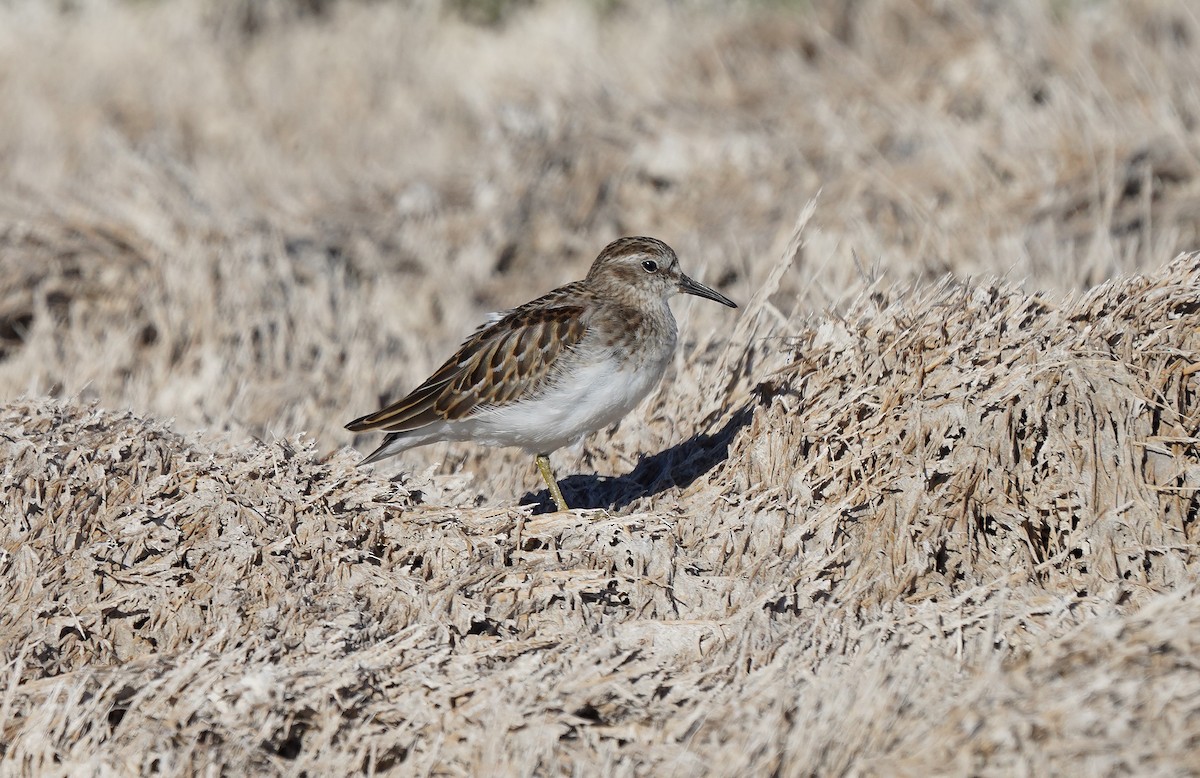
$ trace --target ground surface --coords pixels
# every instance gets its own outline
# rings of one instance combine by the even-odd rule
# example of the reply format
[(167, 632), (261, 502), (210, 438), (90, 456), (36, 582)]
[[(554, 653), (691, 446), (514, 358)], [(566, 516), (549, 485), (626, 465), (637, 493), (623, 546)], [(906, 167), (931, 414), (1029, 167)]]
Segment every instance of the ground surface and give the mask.
[[(0, 554), (0, 772), (7, 774), (529, 774), (1179, 775), (1200, 772), (1200, 603), (1196, 598), (1200, 399), (1200, 226), (1200, 19), (1187, 2), (938, 3), (904, 0), (798, 4), (471, 4), (245, 3), (13, 3), (0, 7)], [(419, 382), (485, 315), (582, 275), (600, 246), (622, 234), (654, 234), (676, 247), (688, 272), (743, 303), (740, 311), (680, 299), (681, 351), (662, 388), (622, 423), (554, 456), (572, 512), (551, 515), (529, 456), (463, 444), (428, 446), (366, 471), (354, 465), (378, 437), (353, 438), (341, 425)]]

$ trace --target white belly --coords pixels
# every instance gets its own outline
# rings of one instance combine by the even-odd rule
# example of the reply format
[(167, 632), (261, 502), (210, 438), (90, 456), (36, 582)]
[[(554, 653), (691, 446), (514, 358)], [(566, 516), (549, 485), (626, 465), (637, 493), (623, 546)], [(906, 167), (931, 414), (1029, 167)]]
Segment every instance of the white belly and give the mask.
[(487, 411), (458, 423), (464, 433), (463, 438), (487, 445), (519, 446), (536, 453), (547, 453), (576, 441), (589, 433), (615, 423), (633, 409), (661, 379), (670, 355), (665, 355), (662, 360), (643, 363), (636, 369), (608, 357), (588, 364), (576, 364), (538, 398)]

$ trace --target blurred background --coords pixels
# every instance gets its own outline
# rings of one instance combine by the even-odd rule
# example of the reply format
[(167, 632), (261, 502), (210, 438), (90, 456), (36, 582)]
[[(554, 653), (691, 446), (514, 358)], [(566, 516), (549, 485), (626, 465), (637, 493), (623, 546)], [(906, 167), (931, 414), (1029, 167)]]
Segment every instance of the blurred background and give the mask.
[[(804, 248), (771, 300), (783, 316), (834, 312), (871, 286), (923, 284), (942, 276), (1001, 277), (1056, 294), (1085, 289), (1119, 273), (1160, 265), (1196, 244), (1200, 218), (1200, 20), (1188, 2), (856, 0), (852, 2), (414, 1), (297, 0), (63, 1), (0, 4), (0, 395), (78, 398), (199, 429), (268, 438), (306, 432), (326, 451), (353, 442), (343, 423), (416, 385), (492, 310), (510, 307), (583, 274), (602, 245), (621, 234), (650, 234), (673, 244), (690, 273), (744, 303), (778, 262), (803, 207), (816, 200)], [(684, 348), (730, 325), (723, 309), (680, 300)]]

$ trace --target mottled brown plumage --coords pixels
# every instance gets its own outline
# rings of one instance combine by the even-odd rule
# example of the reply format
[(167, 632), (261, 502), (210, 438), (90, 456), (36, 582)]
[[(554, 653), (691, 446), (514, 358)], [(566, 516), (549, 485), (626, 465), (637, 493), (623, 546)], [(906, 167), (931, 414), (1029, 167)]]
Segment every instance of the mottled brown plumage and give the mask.
[(472, 334), (436, 372), (403, 399), (346, 425), (352, 431), (380, 429), (391, 433), (363, 463), (373, 462), (411, 447), (441, 440), (472, 440), (489, 445), (519, 445), (534, 452), (558, 508), (567, 507), (549, 471), (547, 453), (621, 418), (659, 381), (675, 345), (676, 327), (666, 300), (676, 292), (690, 293), (737, 307), (724, 296), (691, 280), (679, 270), (677, 257), (670, 247), (654, 238), (630, 237), (611, 242), (595, 260), (585, 279), (565, 285), (521, 306), (501, 314)]
[(574, 282), (508, 312), (498, 320), (479, 329), (434, 374), (407, 396), (375, 413), (364, 416), (348, 424), (347, 429), (354, 431), (377, 429), (398, 433), (411, 431), (440, 420), (449, 421), (464, 419), (479, 407), (499, 407), (534, 392), (549, 375), (549, 370), (563, 350), (577, 343), (584, 334), (583, 309), (576, 300), (582, 293), (581, 282)]

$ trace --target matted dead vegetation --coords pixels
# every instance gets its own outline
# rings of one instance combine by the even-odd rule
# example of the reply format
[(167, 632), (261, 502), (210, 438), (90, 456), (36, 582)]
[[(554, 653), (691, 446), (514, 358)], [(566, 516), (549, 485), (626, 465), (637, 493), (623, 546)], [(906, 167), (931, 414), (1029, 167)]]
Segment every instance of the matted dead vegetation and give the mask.
[[(784, 763), (818, 771), (892, 772), (897, 764), (1005, 772), (1022, 763), (1053, 771), (1182, 768), (1195, 756), (1188, 742), (1125, 744), (1127, 729), (1191, 730), (1200, 711), (1195, 537), (1200, 461), (1197, 455), (1200, 255), (1190, 255), (1152, 276), (1117, 280), (1060, 306), (1009, 288), (945, 285), (917, 294), (865, 298), (840, 321), (814, 319), (771, 358), (795, 357), (760, 384), (730, 381), (703, 402), (728, 409), (721, 432), (660, 455), (640, 487), (665, 494), (655, 510), (532, 515), (521, 508), (450, 508), (454, 484), (384, 481), (357, 471), (350, 452), (321, 458), (300, 443), (191, 443), (158, 423), (73, 403), (19, 402), (4, 411), (5, 568), (3, 632), (13, 653), (4, 722), (8, 764), (71, 770), (100, 766), (191, 772), (215, 763), (233, 769), (464, 771), (769, 771)], [(743, 344), (688, 361), (690, 373), (736, 376), (761, 346)]]
[[(1200, 500), (1200, 256), (1197, 244), (1200, 23), (1186, 2), (948, 4), (880, 0), (787, 7), (530, 4), (494, 27), (474, 27), (437, 6), (344, 3), (4, 5), (0, 20), (0, 478), (0, 772), (7, 774), (920, 774), (1185, 774), (1200, 770), (1200, 619), (1195, 532)], [(581, 275), (602, 243), (620, 233), (653, 233), (676, 246), (687, 269), (744, 304), (736, 322), (681, 301), (681, 353), (664, 387), (619, 425), (556, 457), (567, 499), (588, 509), (551, 515), (526, 455), (450, 444), (412, 451), (382, 469), (359, 471), (343, 422), (420, 380), (484, 314)]]

